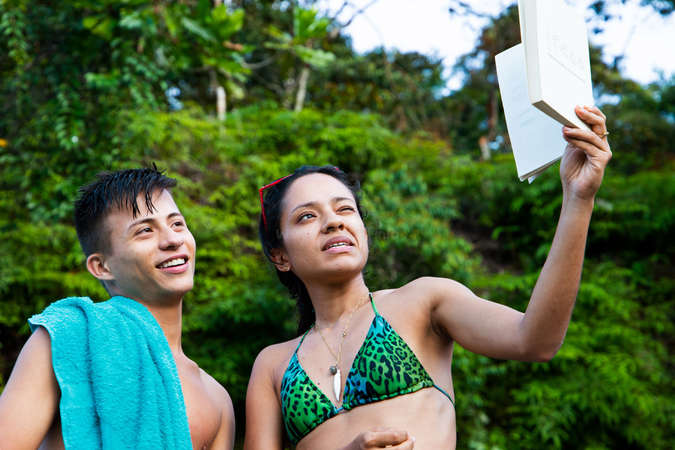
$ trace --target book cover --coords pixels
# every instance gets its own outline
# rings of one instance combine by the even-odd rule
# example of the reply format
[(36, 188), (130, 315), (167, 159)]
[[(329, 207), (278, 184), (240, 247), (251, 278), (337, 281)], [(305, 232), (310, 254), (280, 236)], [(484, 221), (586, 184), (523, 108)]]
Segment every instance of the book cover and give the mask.
[(583, 129), (589, 129), (575, 114), (574, 109), (576, 105), (594, 105), (592, 87), (590, 61), (586, 26), (582, 15), (562, 0), (519, 0), (518, 4), (522, 39), (525, 50), (529, 99), (534, 106), (562, 124)]

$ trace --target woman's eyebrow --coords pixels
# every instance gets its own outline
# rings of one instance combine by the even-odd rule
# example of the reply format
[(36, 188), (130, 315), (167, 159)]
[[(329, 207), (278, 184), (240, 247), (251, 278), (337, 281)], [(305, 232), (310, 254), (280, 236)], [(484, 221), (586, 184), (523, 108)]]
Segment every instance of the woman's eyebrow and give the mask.
[(349, 197), (334, 197), (332, 200), (333, 203), (336, 203), (342, 201), (349, 201), (354, 202), (354, 199)]
[[(310, 201), (299, 205), (292, 209), (290, 213), (291, 214), (292, 214), (297, 210), (302, 208), (315, 206), (318, 203), (314, 201)], [(341, 201), (354, 201), (352, 198), (348, 197), (335, 197), (331, 199), (331, 203), (337, 203)]]
[(291, 214), (297, 210), (303, 208), (313, 206), (317, 203), (313, 201), (309, 201), (311, 202), (304, 203), (297, 206), (291, 211)]

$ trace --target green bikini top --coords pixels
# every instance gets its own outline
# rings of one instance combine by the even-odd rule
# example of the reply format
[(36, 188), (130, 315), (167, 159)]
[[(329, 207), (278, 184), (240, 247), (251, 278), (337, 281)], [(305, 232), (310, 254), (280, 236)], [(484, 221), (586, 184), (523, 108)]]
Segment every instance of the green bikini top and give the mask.
[(341, 407), (337, 408), (309, 377), (298, 360), (297, 353), (309, 330), (305, 333), (293, 354), (282, 379), (280, 396), (283, 422), (290, 441), (295, 445), (316, 427), (344, 410), (350, 410), (356, 407), (410, 393), (429, 387), (434, 387), (444, 394), (454, 406), (454, 402), (448, 393), (435, 384), (414, 353), (406, 343), (377, 311), (371, 293), (370, 298), (375, 316), (371, 324), (366, 337), (354, 360), (346, 380)]

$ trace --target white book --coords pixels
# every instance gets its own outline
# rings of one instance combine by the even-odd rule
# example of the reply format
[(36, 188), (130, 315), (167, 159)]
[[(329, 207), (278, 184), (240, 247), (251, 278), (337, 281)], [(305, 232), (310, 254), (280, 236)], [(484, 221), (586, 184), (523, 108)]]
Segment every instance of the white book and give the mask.
[(562, 126), (556, 121), (532, 105), (529, 100), (528, 93), (528, 82), (525, 67), (525, 56), (524, 47), (522, 43), (496, 55), (496, 65), (499, 87), (503, 104), (508, 132), (515, 160), (518, 176), (521, 181), (527, 179), (531, 182), (537, 174), (560, 159), (564, 151), (566, 144), (562, 136)]
[(533, 105), (563, 125), (585, 129), (589, 129), (575, 114), (574, 109), (575, 105), (594, 105), (593, 99), (589, 50), (586, 25), (582, 14), (568, 5), (562, 0), (518, 0), (521, 37), (525, 50), (529, 99)]

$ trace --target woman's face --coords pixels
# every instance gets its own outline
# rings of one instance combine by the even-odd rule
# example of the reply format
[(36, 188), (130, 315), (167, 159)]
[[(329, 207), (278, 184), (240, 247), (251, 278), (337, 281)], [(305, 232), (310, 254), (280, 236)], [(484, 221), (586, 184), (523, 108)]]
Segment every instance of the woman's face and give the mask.
[(289, 187), (283, 199), (280, 224), (283, 246), (278, 252), (280, 263), (276, 266), (281, 270), (291, 270), (306, 283), (314, 281), (325, 283), (344, 281), (361, 273), (368, 259), (368, 236), (363, 222), (359, 214), (353, 194), (342, 182), (329, 175), (316, 173), (299, 177)]

